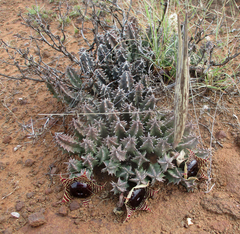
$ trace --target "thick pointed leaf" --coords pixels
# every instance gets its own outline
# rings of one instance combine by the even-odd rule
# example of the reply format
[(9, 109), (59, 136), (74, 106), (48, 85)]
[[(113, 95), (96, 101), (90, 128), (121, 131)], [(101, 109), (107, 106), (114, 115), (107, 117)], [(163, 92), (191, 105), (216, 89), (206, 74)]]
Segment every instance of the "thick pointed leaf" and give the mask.
[(125, 71), (122, 75), (120, 80), (119, 83), (119, 87), (125, 91), (127, 93), (131, 91), (132, 91), (134, 81), (132, 75), (131, 77), (131, 73), (129, 71)]
[(133, 116), (132, 112), (136, 112), (137, 108), (136, 110), (136, 107), (133, 106), (133, 103), (127, 104), (129, 103), (125, 103), (125, 106), (124, 104), (122, 112), (124, 112), (122, 115), (125, 121), (131, 122), (130, 121), (132, 120), (132, 116)]
[(98, 150), (98, 152), (96, 156), (98, 158), (99, 162), (99, 164), (102, 164), (104, 161), (109, 160), (109, 152), (108, 148), (102, 145)]
[(95, 109), (92, 105), (86, 104), (85, 103), (82, 107), (83, 113), (86, 113), (86, 117), (89, 122), (93, 122), (94, 120), (95, 119), (96, 119)]
[(98, 129), (90, 125), (85, 129), (85, 131), (86, 137), (91, 140), (96, 141), (98, 141), (99, 138), (98, 133)]
[(135, 120), (133, 120), (129, 130), (128, 131), (129, 134), (133, 137), (133, 136), (138, 137), (142, 136), (144, 131), (144, 128), (142, 123), (140, 119), (138, 118)]
[(100, 63), (105, 63), (103, 62), (109, 60), (110, 56), (109, 50), (106, 45), (102, 44), (101, 43), (98, 47), (97, 52), (97, 58)]
[(175, 168), (174, 167), (173, 163), (172, 165), (173, 158), (166, 154), (164, 154), (164, 155), (160, 160), (159, 158), (158, 162), (160, 165), (163, 171), (164, 172), (165, 172), (169, 169)]
[(182, 173), (184, 173), (178, 170), (180, 169), (174, 168), (173, 169), (169, 169), (166, 174), (166, 177), (169, 183), (178, 184), (182, 181), (185, 179), (182, 177)]
[(82, 163), (83, 162), (72, 158), (71, 157), (68, 163), (67, 162), (68, 166), (68, 171), (72, 174), (76, 173), (80, 173), (81, 171), (84, 167)]
[(81, 88), (82, 85), (81, 76), (77, 74), (77, 72), (72, 68), (68, 67), (66, 71), (66, 74), (70, 81), (73, 86), (77, 88)]
[(96, 151), (96, 146), (94, 142), (92, 140), (88, 139), (83, 139), (83, 141), (80, 145), (84, 148), (86, 154), (87, 153), (95, 153)]
[(111, 191), (112, 193), (113, 191), (115, 196), (115, 194), (124, 193), (126, 191), (129, 186), (127, 182), (122, 180), (119, 178), (118, 179), (117, 183), (113, 182), (111, 182), (111, 184), (113, 188)]
[(117, 147), (119, 145), (118, 140), (119, 139), (115, 136), (112, 137), (108, 136), (103, 140), (104, 146), (105, 144), (108, 148), (109, 149), (113, 148), (111, 147), (113, 146)]
[(154, 143), (155, 145), (156, 138), (152, 136), (150, 136), (149, 132), (147, 137), (141, 137), (143, 143), (140, 148), (142, 150), (148, 151), (146, 152), (148, 153), (153, 153), (154, 151)]
[(111, 148), (111, 152), (109, 156), (110, 156), (111, 160), (121, 161), (125, 161), (126, 157), (126, 153), (127, 153), (126, 151), (121, 149), (121, 145), (118, 146), (120, 147), (115, 148), (117, 147), (113, 146)]
[(138, 108), (141, 102), (143, 97), (142, 98), (143, 88), (144, 88), (141, 82), (140, 82), (136, 84), (135, 87), (135, 91), (134, 102), (136, 107)]
[(82, 163), (84, 166), (90, 168), (92, 171), (94, 167), (98, 162), (93, 156), (91, 153), (86, 154), (88, 155), (82, 156), (81, 155), (82, 161), (83, 159)]
[(182, 137), (182, 141), (176, 146), (176, 150), (179, 151), (181, 151), (183, 149), (193, 149), (197, 146), (198, 142), (198, 138), (194, 136), (190, 135), (186, 137), (184, 136)]
[(83, 124), (77, 119), (73, 119), (73, 123), (76, 133), (77, 137), (78, 135), (79, 140), (82, 140), (85, 135), (84, 132), (83, 128)]
[(136, 138), (134, 137), (128, 136), (130, 137), (127, 137), (121, 140), (122, 145), (123, 143), (124, 148), (127, 152), (128, 153), (132, 154), (136, 154), (137, 151), (136, 146)]
[(56, 141), (60, 147), (61, 147), (65, 150), (72, 153), (80, 153), (84, 150), (83, 149), (76, 140), (72, 137), (68, 135), (64, 134), (56, 133), (55, 138), (56, 136)]
[(117, 177), (120, 177), (127, 181), (129, 177), (129, 176), (133, 176), (134, 174), (134, 172), (132, 170), (132, 166), (128, 165), (129, 166), (120, 167), (118, 172), (117, 173)]
[(136, 177), (134, 178), (128, 179), (131, 181), (136, 183), (137, 185), (142, 184), (147, 184), (148, 182), (148, 181), (146, 177), (147, 177), (147, 175), (146, 171), (141, 168), (140, 170), (135, 169), (135, 171)]
[(154, 95), (153, 95), (146, 97), (146, 98), (144, 102), (142, 102), (141, 107), (142, 110), (153, 110), (155, 109), (156, 99)]
[(162, 136), (161, 125), (162, 125), (161, 121), (159, 121), (155, 118), (154, 118), (150, 120), (147, 125), (151, 136), (160, 137)]
[(60, 95), (62, 96), (65, 102), (73, 107), (74, 106), (78, 103), (79, 99), (79, 97), (77, 93), (69, 89), (69, 88), (65, 83), (61, 82), (58, 86)]
[(125, 137), (127, 132), (126, 133), (125, 127), (127, 123), (124, 121), (119, 121), (121, 120), (117, 121), (112, 125), (115, 127), (113, 127), (115, 135), (119, 138), (117, 139), (121, 139)]
[(88, 73), (93, 72), (94, 67), (94, 63), (93, 59), (89, 54), (87, 51), (82, 51), (80, 55), (80, 64), (81, 68), (84, 73)]
[(168, 144), (167, 140), (161, 139), (159, 139), (154, 149), (154, 153), (159, 157), (162, 157), (170, 148), (171, 150), (171, 147), (169, 143)]
[(118, 88), (114, 93), (114, 102), (113, 100), (114, 106), (117, 106), (115, 107), (120, 108), (124, 102), (126, 98), (126, 94), (122, 88), (121, 90), (118, 86)]
[(136, 154), (136, 155), (132, 160), (133, 163), (134, 161), (137, 165), (139, 169), (141, 167), (143, 163), (148, 162), (150, 162), (150, 160), (146, 158), (146, 151), (145, 151), (142, 153), (138, 151)]
[(98, 129), (99, 133), (99, 136), (102, 138), (104, 138), (108, 136), (109, 132), (108, 128), (107, 128), (106, 124), (102, 119), (98, 120), (95, 119), (94, 126)]
[(120, 164), (119, 162), (110, 160), (108, 161), (109, 160), (105, 161), (104, 162), (105, 168), (104, 168), (100, 171), (105, 172), (106, 172), (110, 175), (116, 175), (117, 171), (119, 170)]
[(94, 72), (94, 76), (96, 80), (100, 82), (99, 84), (101, 85), (103, 84), (105, 85), (109, 83), (109, 80), (105, 73), (104, 73), (102, 69), (96, 69)]
[(162, 182), (165, 180), (163, 179), (164, 175), (163, 172), (159, 164), (157, 163), (153, 164), (150, 164), (148, 169), (147, 172), (147, 176), (149, 176), (152, 180), (151, 185), (155, 185), (153, 184), (157, 181)]
[[(111, 112), (109, 111), (113, 108), (114, 104), (107, 98), (103, 100), (99, 103), (99, 113), (104, 113), (102, 114), (106, 113)], [(103, 116), (105, 116), (104, 114)]]

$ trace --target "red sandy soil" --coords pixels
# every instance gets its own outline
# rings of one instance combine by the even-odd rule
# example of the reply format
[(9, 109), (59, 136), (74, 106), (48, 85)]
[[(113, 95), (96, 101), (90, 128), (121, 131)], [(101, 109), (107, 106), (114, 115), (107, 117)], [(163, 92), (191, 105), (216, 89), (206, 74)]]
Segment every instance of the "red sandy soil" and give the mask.
[[(111, 185), (107, 186), (105, 191), (93, 197), (88, 207), (83, 206), (80, 200), (74, 199), (75, 203), (61, 204), (57, 203), (62, 199), (64, 191), (59, 179), (59, 173), (66, 173), (66, 165), (62, 162), (67, 162), (69, 156), (62, 153), (56, 145), (54, 139), (54, 132), (65, 132), (67, 128), (66, 123), (69, 118), (41, 116), (37, 114), (48, 113), (61, 113), (65, 108), (49, 93), (44, 83), (37, 83), (30, 81), (15, 81), (0, 77), (0, 215), (0, 233), (92, 233), (189, 233), (240, 233), (240, 139), (238, 135), (240, 127), (237, 120), (233, 115), (240, 117), (240, 102), (239, 93), (224, 95), (220, 98), (221, 94), (210, 92), (208, 100), (203, 97), (195, 102), (195, 107), (201, 109), (206, 104), (210, 110), (203, 113), (199, 121), (211, 130), (216, 107), (218, 108), (214, 122), (214, 136), (221, 130), (226, 136), (213, 142), (213, 149), (212, 180), (210, 186), (214, 185), (211, 191), (206, 194), (207, 188), (206, 182), (201, 182), (194, 192), (186, 192), (185, 188), (181, 186), (168, 185), (164, 182), (155, 186), (160, 190), (153, 198), (148, 200), (148, 204), (152, 211), (136, 211), (127, 222), (123, 223), (126, 215), (126, 211), (122, 217), (118, 217), (112, 212), (119, 198), (110, 193)], [(35, 0), (17, 1), (0, 1), (0, 37), (6, 41), (14, 41), (14, 34), (23, 32), (26, 28), (22, 26), (18, 14), (20, 10), (25, 11), (27, 7), (35, 4)], [(31, 227), (28, 220), (29, 216), (37, 211), (43, 214), (45, 223), (38, 227)], [(210, 134), (207, 128), (200, 126), (204, 146), (209, 147), (210, 141)], [(17, 71), (11, 69), (4, 64), (0, 64), (0, 73), (14, 75)], [(98, 174), (97, 179), (100, 183), (106, 180), (111, 181), (111, 179), (105, 175)], [(77, 45), (77, 38), (73, 38), (69, 49), (75, 52)], [(38, 4), (53, 7), (47, 0)], [(10, 213), (19, 212), (20, 218), (14, 218)], [(191, 219), (193, 225), (187, 225), (187, 218)], [(0, 48), (1, 57), (7, 54)], [(78, 208), (74, 210), (70, 210), (70, 204)], [(47, 58), (51, 57), (51, 51), (47, 51)]]

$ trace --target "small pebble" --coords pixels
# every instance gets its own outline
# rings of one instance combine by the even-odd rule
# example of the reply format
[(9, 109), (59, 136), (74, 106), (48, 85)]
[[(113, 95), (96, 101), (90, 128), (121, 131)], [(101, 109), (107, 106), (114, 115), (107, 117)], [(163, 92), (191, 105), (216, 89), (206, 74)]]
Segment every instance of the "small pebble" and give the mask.
[(222, 130), (221, 130), (217, 132), (215, 136), (216, 138), (216, 139), (220, 140), (226, 138), (227, 137), (226, 133)]
[(12, 212), (11, 215), (15, 218), (19, 218), (20, 216), (21, 215), (17, 212)]
[(37, 213), (30, 214), (28, 217), (29, 225), (33, 227), (37, 227), (42, 225), (46, 223), (46, 220), (42, 212), (35, 212)]
[(81, 222), (79, 221), (81, 220), (77, 219), (75, 221), (74, 219), (74, 224), (77, 225)]
[(22, 160), (18, 160), (16, 164), (18, 165), (19, 164), (23, 164), (23, 161)]
[(5, 221), (5, 216), (1, 215), (0, 216), (0, 224), (4, 223)]
[(16, 145), (18, 146), (14, 147), (13, 151), (16, 152), (20, 147), (21, 149), (22, 145)]
[(12, 228), (8, 227), (10, 228), (5, 229), (3, 233), (4, 234), (12, 234), (13, 233)]
[(12, 138), (11, 136), (8, 136), (4, 137), (4, 138), (2, 142), (2, 143), (7, 144), (9, 144), (11, 142)]
[(235, 142), (238, 147), (240, 147), (240, 135), (237, 135), (235, 139)]
[(18, 101), (19, 104), (22, 105), (26, 105), (27, 104), (27, 100), (22, 98), (19, 98)]
[(191, 222), (191, 218), (187, 218), (187, 222), (188, 226), (193, 225), (192, 220)]
[(53, 167), (51, 170), (50, 174), (56, 174), (58, 172), (58, 168), (57, 167)]
[(48, 195), (52, 193), (53, 192), (52, 188), (48, 188), (45, 190), (45, 194)]
[(37, 203), (33, 200), (32, 199), (29, 203), (30, 206), (32, 206), (36, 204)]
[(32, 207), (27, 207), (27, 211), (31, 213), (34, 211)]
[(55, 192), (57, 193), (63, 190), (63, 186), (61, 185), (55, 187)]
[(46, 210), (45, 208), (42, 208), (38, 211), (43, 214), (44, 214)]
[(69, 206), (69, 207), (71, 211), (76, 210), (80, 208), (80, 204), (76, 201), (72, 201)]
[(27, 219), (28, 215), (27, 211), (26, 213), (25, 211), (23, 214), (22, 212), (22, 217), (25, 219)]
[(68, 210), (66, 206), (61, 206), (58, 211), (58, 214), (62, 216), (67, 216), (68, 212)]
[(6, 167), (5, 164), (3, 162), (0, 162), (0, 170), (6, 169), (4, 168)]
[(48, 58), (52, 55), (46, 50), (44, 52), (43, 50), (42, 57), (44, 58)]
[(61, 194), (57, 194), (56, 197), (58, 200), (62, 200), (62, 195)]
[(37, 201), (40, 202), (40, 203), (45, 201), (45, 197), (42, 196), (38, 198)]
[(57, 207), (59, 204), (59, 202), (54, 202), (50, 205), (52, 205), (52, 207)]
[(18, 108), (16, 107), (15, 106), (12, 110), (13, 113), (18, 111)]
[(27, 159), (25, 162), (25, 166), (27, 167), (31, 167), (34, 163), (35, 162), (31, 159)]
[(20, 201), (21, 202), (17, 202), (15, 206), (16, 211), (20, 211), (23, 207), (24, 208), (25, 205), (24, 202)]
[(34, 196), (34, 192), (30, 192), (26, 194), (26, 197), (29, 199), (33, 197)]

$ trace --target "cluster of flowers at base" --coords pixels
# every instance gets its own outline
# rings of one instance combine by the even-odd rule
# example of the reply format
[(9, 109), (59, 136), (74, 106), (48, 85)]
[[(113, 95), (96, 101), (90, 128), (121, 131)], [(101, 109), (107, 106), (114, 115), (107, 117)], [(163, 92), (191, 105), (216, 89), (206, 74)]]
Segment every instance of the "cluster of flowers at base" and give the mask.
[[(113, 188), (113, 192), (117, 184), (119, 192), (121, 190), (119, 202), (117, 207), (118, 211), (121, 211), (123, 205), (125, 205), (127, 212), (127, 216), (124, 222), (128, 220), (133, 212), (140, 210), (146, 210), (151, 211), (146, 202), (148, 198), (152, 196), (159, 191), (154, 190), (149, 187), (150, 183), (144, 184), (140, 184), (133, 187), (129, 190), (125, 190), (127, 182), (124, 182), (119, 178), (117, 183), (112, 182)], [(92, 181), (89, 173), (88, 176), (85, 168), (83, 173), (77, 176), (75, 175), (71, 178), (65, 179), (60, 176), (61, 181), (65, 188), (64, 196), (63, 197), (62, 202), (67, 202), (75, 197), (84, 199), (83, 202), (84, 205), (88, 204), (90, 197), (95, 194), (103, 190), (106, 184), (102, 185), (98, 185)], [(194, 181), (198, 178), (204, 178), (203, 167), (206, 159), (202, 159), (196, 156), (193, 151), (189, 150), (189, 156), (187, 160), (184, 157), (185, 154), (183, 150), (175, 155), (176, 165), (183, 165), (184, 169), (184, 173), (181, 175), (184, 179), (186, 184)], [(70, 159), (71, 163), (79, 163), (79, 161), (74, 160)], [(174, 177), (173, 173), (172, 175), (173, 179)], [(192, 185), (192, 183), (189, 184)]]
[[(85, 171), (82, 175), (71, 179), (65, 179), (60, 176), (60, 179), (63, 184), (65, 188), (64, 196), (63, 197), (62, 202), (68, 202), (73, 198), (75, 197), (80, 198), (84, 198), (83, 203), (85, 206), (88, 204), (90, 197), (103, 189), (105, 185), (102, 186), (98, 185), (92, 181), (88, 178)], [(157, 192), (149, 188), (149, 183), (146, 185), (138, 185), (134, 187), (128, 192), (127, 197), (124, 198), (124, 202), (127, 212), (127, 217), (124, 222), (126, 222), (130, 217), (133, 212), (139, 210), (147, 210), (151, 211), (148, 207), (146, 203), (147, 199), (152, 196)]]

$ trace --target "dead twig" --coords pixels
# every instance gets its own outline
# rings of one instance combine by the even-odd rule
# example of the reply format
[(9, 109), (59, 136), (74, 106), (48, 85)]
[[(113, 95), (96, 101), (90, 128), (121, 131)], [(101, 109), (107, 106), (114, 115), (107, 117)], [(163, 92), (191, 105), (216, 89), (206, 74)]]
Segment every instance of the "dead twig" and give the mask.
[(209, 164), (207, 172), (208, 173), (207, 190), (206, 192), (210, 192), (213, 187), (209, 188), (210, 184), (211, 184), (212, 168), (212, 155), (213, 157), (212, 150), (212, 143), (214, 138), (213, 134), (214, 128), (214, 124), (216, 117), (216, 115), (220, 101), (223, 95), (223, 93), (221, 93), (221, 95), (217, 103), (214, 114), (213, 119), (211, 132), (210, 141), (210, 145), (209, 149), (210, 151), (209, 160)]
[(15, 80), (31, 80), (37, 82), (46, 82), (43, 80), (41, 80), (28, 77), (24, 75), (18, 78), (17, 77), (9, 76), (5, 74), (0, 73), (0, 76), (10, 79)]
[(2, 200), (6, 198), (15, 192), (19, 187), (17, 186), (18, 187), (14, 188), (14, 190), (8, 194), (2, 197)]

